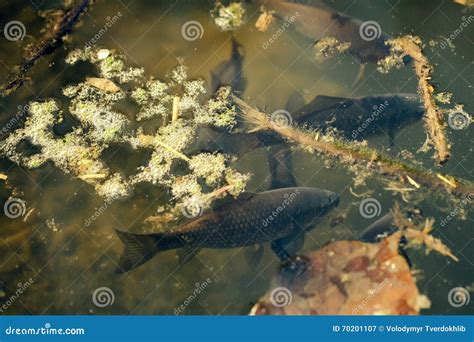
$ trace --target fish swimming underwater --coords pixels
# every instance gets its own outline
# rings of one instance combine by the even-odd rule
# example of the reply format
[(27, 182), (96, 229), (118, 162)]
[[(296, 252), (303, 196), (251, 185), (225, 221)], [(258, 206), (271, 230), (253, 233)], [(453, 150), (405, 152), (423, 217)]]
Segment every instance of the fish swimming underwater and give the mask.
[(230, 59), (219, 64), (211, 71), (211, 93), (215, 93), (221, 86), (231, 86), (236, 93), (241, 94), (246, 90), (247, 81), (243, 74), (243, 60), (244, 58), (243, 47), (232, 37), (231, 41), (232, 47)]
[(421, 119), (424, 113), (424, 108), (422, 102), (417, 94), (388, 94), (384, 95), (377, 95), (358, 98), (348, 98), (325, 96), (317, 96), (309, 104), (292, 114), (293, 122), (300, 125), (305, 125), (311, 128), (317, 128), (325, 130), (330, 127), (335, 128), (345, 136), (348, 140), (361, 140), (367, 137), (387, 133), (389, 137), (391, 146), (394, 142), (394, 136), (397, 130), (414, 122)]
[(280, 0), (258, 0), (257, 3), (264, 6), (266, 10), (274, 11), (279, 18), (295, 18), (293, 24), (296, 30), (305, 36), (316, 42), (325, 37), (334, 37), (340, 42), (351, 42), (348, 52), (363, 63), (375, 63), (389, 54), (389, 47), (384, 43), (391, 37), (380, 30), (380, 26), (367, 24), (371, 22), (364, 22), (358, 19), (344, 15), (320, 3), (312, 5), (308, 5), (290, 1)]
[(219, 152), (233, 154), (241, 158), (245, 154), (260, 147), (271, 146), (283, 142), (283, 140), (275, 133), (259, 131), (248, 133), (243, 132), (231, 133), (228, 130), (216, 128), (208, 125), (204, 125), (197, 128), (196, 133), (196, 138), (190, 146), (184, 150), (185, 153), (191, 155), (206, 152)]
[(319, 218), (338, 205), (339, 198), (336, 193), (316, 188), (300, 187), (273, 190), (254, 194), (243, 194), (237, 199), (228, 202), (206, 214), (165, 233), (149, 234), (143, 235), (117, 231), (119, 237), (125, 245), (125, 250), (119, 262), (116, 272), (121, 273), (134, 269), (151, 259), (154, 255), (167, 250), (180, 249), (179, 254), (180, 262), (186, 262), (198, 252), (200, 248), (232, 248), (259, 244), (280, 239), (312, 226)]
[[(291, 116), (294, 124), (325, 131), (330, 128), (336, 128), (346, 138), (350, 140), (360, 140), (383, 134), (388, 134), (390, 146), (393, 146), (395, 133), (400, 129), (421, 119), (424, 113), (424, 108), (417, 94), (389, 94), (369, 96), (358, 98), (348, 98), (320, 95), (315, 97), (310, 103), (295, 111), (291, 111)], [(283, 139), (273, 132), (259, 131), (248, 133), (233, 133), (208, 126), (202, 126), (197, 129), (196, 139), (193, 143), (185, 152), (191, 154), (203, 152), (220, 152), (234, 154), (240, 157), (244, 154), (260, 147), (266, 147), (284, 143)]]

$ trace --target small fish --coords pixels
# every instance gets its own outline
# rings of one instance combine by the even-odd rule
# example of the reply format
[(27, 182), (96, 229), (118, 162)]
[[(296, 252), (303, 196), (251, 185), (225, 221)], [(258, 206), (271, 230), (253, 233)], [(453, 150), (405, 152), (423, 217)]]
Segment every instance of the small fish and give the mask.
[(275, 133), (259, 131), (248, 133), (241, 132), (231, 133), (227, 130), (221, 129), (206, 125), (197, 128), (196, 135), (197, 138), (194, 141), (184, 152), (190, 155), (206, 152), (217, 152), (233, 154), (241, 158), (246, 153), (256, 149), (260, 147), (271, 146), (282, 142), (283, 140)]
[(243, 48), (232, 36), (231, 43), (232, 41), (232, 47), (230, 59), (219, 64), (211, 71), (211, 92), (214, 93), (222, 86), (231, 86), (234, 91), (239, 94), (243, 94), (247, 86), (247, 82), (243, 74), (243, 61), (244, 57)]
[(339, 197), (336, 193), (316, 188), (300, 187), (273, 190), (255, 194), (245, 193), (236, 200), (230, 200), (206, 214), (180, 226), (170, 232), (143, 235), (117, 231), (119, 237), (125, 245), (125, 250), (119, 262), (116, 272), (121, 273), (131, 270), (145, 263), (158, 253), (168, 250), (181, 249), (177, 252), (181, 263), (187, 262), (202, 248), (232, 248), (259, 244), (280, 239), (306, 228), (312, 228), (315, 222), (331, 209), (338, 205)]
[(363, 242), (374, 243), (378, 243), (384, 238), (391, 235), (395, 232), (398, 231), (398, 227), (394, 225), (393, 219), (393, 215), (390, 213), (385, 215), (373, 223), (368, 227), (361, 233), (359, 235), (359, 240)]
[(390, 146), (394, 144), (394, 136), (397, 130), (414, 122), (422, 118), (424, 111), (424, 107), (417, 94), (387, 94), (356, 98), (348, 98), (325, 96), (316, 96), (314, 100), (304, 107), (292, 114), (293, 122), (313, 128), (319, 128), (325, 130), (330, 127), (335, 128), (342, 133), (347, 139), (354, 140), (360, 140), (367, 137), (387, 133), (390, 140)]
[(275, 11), (276, 15), (281, 18), (295, 18), (294, 23), (295, 29), (305, 36), (316, 42), (325, 37), (334, 37), (340, 42), (351, 42), (348, 52), (363, 63), (375, 63), (389, 54), (389, 47), (384, 43), (391, 37), (380, 30), (380, 26), (366, 27), (367, 23), (355, 18), (350, 17), (337, 12), (323, 4), (311, 5), (302, 4), (295, 2), (280, 0), (259, 0), (258, 3), (264, 6), (266, 10)]

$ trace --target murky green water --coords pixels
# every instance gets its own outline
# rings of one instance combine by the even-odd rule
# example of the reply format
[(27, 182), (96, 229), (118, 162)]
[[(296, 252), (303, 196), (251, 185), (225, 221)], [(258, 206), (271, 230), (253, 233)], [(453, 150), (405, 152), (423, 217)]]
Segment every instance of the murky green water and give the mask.
[[(170, 198), (162, 188), (140, 183), (131, 198), (107, 204), (95, 194), (92, 187), (57, 170), (51, 163), (34, 170), (27, 170), (3, 158), (0, 162), (0, 172), (8, 175), (10, 184), (21, 191), (16, 196), (26, 201), (28, 210), (35, 208), (26, 221), (2, 216), (0, 222), (0, 259), (1, 301), (8, 298), (31, 278), (33, 282), (4, 314), (171, 314), (186, 301), (182, 314), (247, 314), (250, 308), (268, 289), (278, 269), (278, 262), (268, 247), (258, 268), (251, 261), (253, 247), (225, 250), (204, 250), (190, 262), (178, 268), (175, 251), (162, 253), (144, 266), (122, 276), (113, 273), (122, 248), (112, 229), (140, 227), (145, 218), (155, 213), (157, 206)], [(230, 55), (230, 37), (214, 27), (209, 15), (212, 5), (205, 1), (98, 1), (72, 36), (72, 44), (81, 47), (103, 28), (108, 17), (121, 13), (122, 17), (98, 39), (97, 45), (121, 51), (131, 63), (145, 68), (147, 74), (162, 78), (182, 57), (192, 77), (209, 78), (210, 70)], [(355, 88), (350, 87), (358, 72), (358, 64), (351, 56), (341, 56), (321, 64), (315, 63), (311, 42), (290, 28), (265, 50), (263, 46), (279, 26), (278, 21), (265, 33), (258, 32), (253, 26), (258, 15), (256, 6), (247, 5), (247, 24), (234, 34), (245, 49), (244, 72), (248, 82), (244, 98), (270, 113), (283, 107), (293, 90), (301, 91), (307, 101), (318, 95), (353, 97), (385, 93), (416, 92), (416, 81), (410, 67), (384, 75), (376, 71), (373, 65), (368, 66), (365, 80)], [(454, 219), (443, 227), (438, 224), (434, 235), (442, 239), (460, 260), (457, 264), (435, 253), (425, 255), (424, 251), (409, 250), (420, 291), (431, 299), (432, 305), (424, 314), (467, 314), (473, 312), (471, 304), (456, 308), (448, 304), (448, 292), (455, 287), (473, 288), (474, 284), (474, 254), (473, 219), (470, 215), (466, 220)], [(451, 34), (471, 12), (448, 1), (348, 1), (331, 1), (333, 8), (364, 20), (376, 20), (385, 32), (393, 35), (413, 33), (420, 36), (424, 42)], [(361, 217), (358, 208), (360, 199), (352, 195), (353, 175), (337, 164), (327, 167), (322, 158), (302, 151), (295, 151), (293, 169), (299, 185), (329, 189), (341, 195), (339, 210), (347, 212), (347, 220), (333, 228), (325, 219), (306, 239), (305, 250), (317, 249), (333, 239), (352, 239), (373, 221)], [(474, 26), (468, 26), (454, 41), (457, 49), (426, 48), (427, 56), (435, 66), (433, 81), (440, 91), (453, 92), (455, 102), (464, 104), (467, 112), (474, 113), (472, 102)], [(40, 60), (30, 74), (33, 81), (11, 96), (0, 100), (0, 123), (4, 126), (17, 111), (16, 107), (36, 98), (55, 98), (62, 102), (61, 87), (82, 80), (88, 71), (63, 63), (66, 52), (62, 47), (52, 55)], [(39, 37), (42, 21), (36, 17), (32, 2), (44, 9), (57, 7), (57, 1), (3, 1), (0, 5), (0, 25), (12, 20), (22, 20), (27, 30), (22, 43), (9, 41), (0, 36), (0, 79), (21, 59), (21, 48)], [(452, 159), (438, 170), (473, 181), (472, 127), (462, 130), (447, 130), (452, 147)], [(269, 175), (265, 149), (260, 149), (247, 155), (233, 166), (240, 171), (254, 174), (247, 189), (256, 192), (268, 189)], [(397, 132), (395, 148), (388, 152), (395, 154), (404, 149), (411, 152), (428, 167), (433, 168), (432, 152), (417, 152), (425, 140), (422, 122)], [(113, 144), (105, 152), (103, 158), (112, 169), (132, 175), (136, 167), (146, 164), (149, 154), (137, 155), (125, 145)], [(355, 189), (358, 194), (371, 190), (385, 213), (401, 198), (384, 189), (385, 184), (369, 180), (365, 186)], [(416, 201), (426, 215), (440, 222), (453, 208), (445, 208), (445, 202), (435, 196), (427, 196)], [(190, 43), (181, 36), (182, 25), (189, 20), (198, 20), (205, 30), (202, 39)], [(101, 286), (113, 290), (115, 299), (112, 305), (100, 309), (92, 301), (92, 293)], [(388, 149), (388, 137), (380, 136), (369, 139), (369, 145), (381, 149)], [(1, 182), (0, 189), (2, 204), (8, 199), (10, 192)], [(188, 297), (206, 281), (206, 286), (195, 299), (189, 301)], [(103, 213), (89, 225), (85, 222), (99, 210)]]

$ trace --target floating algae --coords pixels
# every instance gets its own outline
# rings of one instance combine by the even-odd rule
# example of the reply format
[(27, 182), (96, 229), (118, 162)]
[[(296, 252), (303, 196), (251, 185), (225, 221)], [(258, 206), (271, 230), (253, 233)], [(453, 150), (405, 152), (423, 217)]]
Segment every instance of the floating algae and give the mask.
[(213, 19), (216, 26), (222, 31), (234, 31), (238, 29), (244, 22), (244, 18), (245, 10), (241, 2), (232, 2), (227, 6), (226, 6), (219, 2), (217, 2), (216, 6), (211, 13)]
[[(238, 183), (248, 179), (247, 175), (242, 175), (228, 167), (230, 157), (220, 154), (199, 154), (195, 156), (187, 156), (182, 152), (195, 138), (195, 130), (199, 124), (207, 124), (232, 129), (236, 122), (236, 108), (231, 102), (231, 89), (227, 87), (220, 88), (216, 94), (204, 102), (199, 101), (206, 92), (204, 79), (188, 80), (187, 67), (181, 64), (169, 71), (166, 80), (145, 79), (143, 69), (128, 67), (122, 56), (111, 50), (87, 48), (80, 50), (74, 50), (65, 59), (70, 65), (85, 60), (95, 65), (100, 77), (87, 77), (83, 82), (63, 88), (63, 94), (71, 100), (68, 105), (69, 113), (81, 124), (61, 137), (53, 134), (53, 126), (62, 121), (63, 115), (56, 101), (51, 99), (44, 102), (33, 102), (27, 107), (30, 114), (23, 128), (17, 130), (1, 143), (3, 153), (14, 161), (29, 168), (40, 167), (49, 160), (65, 173), (71, 173), (81, 180), (93, 186), (98, 195), (110, 200), (128, 197), (139, 182), (147, 182), (160, 185), (170, 190), (178, 208), (191, 198), (204, 198), (203, 207), (207, 207), (215, 196), (206, 196), (206, 191), (212, 192), (227, 184), (226, 191), (236, 196), (246, 186)], [(120, 173), (112, 173), (101, 159), (103, 151), (113, 143), (126, 144), (137, 150), (150, 149), (152, 153), (147, 165), (139, 166), (136, 173), (126, 178)], [(137, 122), (161, 116), (162, 124), (154, 134), (145, 134), (140, 126), (136, 128), (127, 116), (116, 109), (119, 102), (129, 99), (138, 104)], [(24, 139), (40, 149), (32, 156), (23, 156), (16, 151), (17, 147)], [(173, 169), (176, 160), (186, 161), (186, 174), (175, 175)], [(125, 84), (132, 90), (126, 91), (120, 85)], [(230, 180), (229, 175), (234, 175), (235, 180)], [(235, 182), (234, 186), (227, 182)]]
[[(95, 187), (104, 197), (117, 196), (117, 187), (109, 193), (104, 187), (100, 179), (86, 177), (86, 175), (97, 174), (110, 175), (110, 171), (99, 158), (105, 146), (93, 142), (88, 143), (84, 140), (82, 128), (78, 128), (62, 137), (55, 136), (52, 131), (53, 125), (62, 120), (62, 114), (59, 110), (58, 104), (53, 100), (48, 100), (44, 102), (33, 102), (29, 104), (28, 111), (30, 115), (27, 119), (23, 128), (17, 130), (0, 143), (2, 153), (19, 164), (29, 168), (38, 168), (50, 160), (57, 167), (66, 173), (72, 173)], [(23, 140), (27, 140), (33, 145), (41, 148), (39, 152), (28, 157), (17, 152), (16, 148)], [(122, 186), (119, 192), (122, 196), (128, 195), (128, 189)], [(115, 176), (114, 179), (121, 181), (119, 176)]]

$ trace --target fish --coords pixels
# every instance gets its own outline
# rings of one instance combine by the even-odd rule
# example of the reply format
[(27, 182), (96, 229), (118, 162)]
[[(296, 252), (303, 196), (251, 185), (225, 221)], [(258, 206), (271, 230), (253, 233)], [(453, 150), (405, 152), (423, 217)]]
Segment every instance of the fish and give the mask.
[(260, 147), (267, 147), (283, 142), (283, 139), (275, 133), (259, 131), (247, 133), (243, 132), (230, 132), (225, 129), (221, 129), (208, 125), (201, 125), (196, 130), (196, 138), (183, 152), (188, 155), (193, 155), (197, 153), (214, 152), (226, 153), (235, 155), (239, 158), (252, 151)]
[[(293, 174), (293, 168), (292, 153), (291, 149), (284, 144), (279, 144), (269, 150), (268, 157), (268, 163), (271, 177), (270, 188), (271, 189), (290, 187), (296, 187), (297, 185), (296, 179)], [(305, 105), (305, 101), (302, 95), (298, 91), (294, 91), (290, 96), (285, 106), (285, 110), (290, 113), (300, 108)]]
[[(290, 111), (293, 124), (326, 131), (331, 128), (336, 128), (347, 140), (361, 140), (374, 136), (385, 134), (389, 136), (389, 146), (395, 146), (395, 133), (402, 128), (420, 120), (423, 116), (425, 110), (418, 94), (386, 94), (355, 98), (336, 97), (324, 95), (318, 95), (309, 103), (296, 110)], [(283, 139), (274, 132), (258, 131), (248, 133), (242, 132), (234, 133), (208, 125), (197, 127), (196, 138), (190, 146), (185, 149), (185, 153), (191, 155), (204, 152), (217, 152), (233, 154), (239, 157), (260, 147), (268, 147), (285, 143)], [(295, 96), (289, 103), (304, 103)]]
[(336, 128), (346, 138), (350, 140), (362, 140), (368, 137), (387, 133), (392, 147), (394, 143), (395, 133), (400, 129), (422, 119), (425, 110), (418, 94), (385, 94), (356, 98), (335, 97), (322, 95), (317, 96), (307, 105), (291, 114), (294, 123), (314, 129), (321, 129)]
[(294, 187), (273, 190), (257, 193), (244, 193), (236, 199), (225, 201), (208, 212), (167, 232), (150, 234), (135, 234), (116, 230), (118, 236), (125, 246), (125, 250), (119, 261), (116, 273), (125, 273), (145, 263), (161, 252), (178, 249), (179, 263), (184, 263), (188, 261), (202, 248), (211, 248), (215, 249), (232, 248), (255, 245), (278, 240), (301, 230), (313, 228), (315, 223), (330, 210), (338, 205), (339, 197), (337, 193), (317, 188), (303, 187)]
[(394, 225), (393, 219), (394, 219), (392, 214), (388, 213), (373, 223), (365, 229), (359, 234), (359, 240), (363, 242), (372, 243), (378, 243), (384, 238), (391, 235), (400, 229)]
[(264, 6), (267, 11), (274, 11), (276, 16), (287, 21), (291, 18), (296, 31), (310, 39), (315, 43), (325, 37), (334, 37), (340, 42), (350, 42), (349, 53), (362, 63), (376, 63), (381, 59), (389, 55), (390, 50), (385, 42), (392, 37), (382, 31), (379, 25), (374, 22), (365, 22), (338, 12), (321, 3), (310, 5), (303, 4), (296, 2), (281, 0), (258, 0), (257, 3)]
[[(372, 243), (379, 243), (383, 239), (399, 231), (399, 227), (395, 225), (395, 220), (392, 213), (388, 213), (373, 223), (365, 229), (358, 235), (358, 239), (363, 242)], [(411, 268), (413, 264), (407, 251), (408, 240), (402, 235), (400, 238), (398, 248), (398, 252), (406, 261), (410, 268)], [(423, 213), (419, 207), (411, 207), (405, 208), (404, 213), (410, 220), (421, 220), (423, 217)]]
[[(360, 233), (358, 237), (360, 241), (372, 243), (376, 243), (381, 241), (384, 238), (391, 235), (400, 229), (395, 225), (394, 217), (392, 213), (388, 213), (383, 216), (368, 227)], [(409, 220), (419, 221), (423, 220), (423, 212), (419, 207), (415, 206), (412, 206), (404, 208), (403, 213)]]
[(247, 85), (247, 81), (243, 74), (243, 65), (244, 55), (243, 48), (233, 36), (231, 39), (231, 55), (229, 59), (220, 63), (210, 71), (211, 85), (211, 92), (214, 93), (222, 86), (231, 86), (234, 91), (239, 94), (244, 94)]

